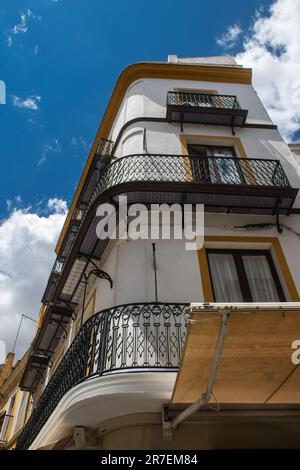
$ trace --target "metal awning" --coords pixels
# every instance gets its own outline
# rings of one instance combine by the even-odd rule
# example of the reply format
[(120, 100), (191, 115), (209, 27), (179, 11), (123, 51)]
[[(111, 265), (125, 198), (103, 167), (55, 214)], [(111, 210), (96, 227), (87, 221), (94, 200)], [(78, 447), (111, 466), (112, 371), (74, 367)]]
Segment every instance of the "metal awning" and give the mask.
[(20, 389), (34, 393), (40, 381), (44, 381), (44, 373), (48, 366), (51, 358), (63, 334), (66, 333), (66, 329), (73, 312), (72, 308), (66, 305), (54, 305), (50, 304), (47, 308), (44, 320), (40, 329), (35, 337), (25, 369), (20, 382)]
[(49, 364), (49, 358), (45, 355), (38, 354), (32, 353), (29, 357), (27, 362), (26, 367), (20, 382), (20, 387), (22, 390), (34, 393), (39, 382), (44, 380), (44, 373)]
[(285, 302), (281, 303), (220, 304), (214, 303), (191, 304), (190, 310), (191, 314), (185, 350), (172, 398), (172, 404), (186, 404), (186, 409), (174, 419), (172, 425), (173, 430), (186, 418), (208, 404), (237, 404), (241, 406), (258, 405), (271, 405), (296, 406), (300, 404), (300, 367), (292, 362), (292, 355), (295, 351), (292, 347), (293, 342), (300, 338), (300, 302)]

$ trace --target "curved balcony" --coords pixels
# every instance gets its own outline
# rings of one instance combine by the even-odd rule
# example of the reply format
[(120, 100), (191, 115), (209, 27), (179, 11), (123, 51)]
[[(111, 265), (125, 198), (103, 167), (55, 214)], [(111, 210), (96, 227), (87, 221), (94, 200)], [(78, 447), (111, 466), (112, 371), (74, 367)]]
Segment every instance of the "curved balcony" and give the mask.
[[(225, 157), (205, 157), (180, 155), (140, 154), (126, 156), (115, 160), (104, 169), (98, 181), (82, 216), (77, 234), (73, 238), (68, 250), (70, 252), (76, 240), (79, 231), (95, 204), (107, 201), (123, 193), (127, 193), (129, 203), (139, 202), (144, 203), (179, 203), (204, 204), (207, 211), (232, 213), (279, 214), (288, 214), (296, 196), (298, 190), (291, 188), (286, 175), (279, 160)], [(60, 261), (54, 270), (56, 274), (60, 274), (63, 269), (64, 261)], [(64, 253), (65, 258), (69, 253)]]
[[(197, 194), (198, 198), (194, 196), (184, 198), (187, 203), (202, 203), (215, 211), (226, 212), (230, 211), (237, 212), (273, 213), (275, 204), (282, 211), (287, 211), (290, 207), (298, 190), (292, 189), (279, 160), (225, 157), (204, 157), (179, 155), (141, 154), (126, 156), (115, 160), (105, 168), (94, 190), (81, 220), (82, 226), (89, 210), (97, 198), (108, 191), (107, 197), (102, 199), (107, 200), (111, 197), (122, 192), (134, 193), (133, 202), (166, 202), (166, 198), (161, 195), (161, 201), (155, 196), (151, 198), (149, 192), (158, 191), (178, 192), (177, 198), (171, 197), (169, 202), (182, 202), (182, 192)], [(288, 200), (278, 201), (285, 194)], [(248, 197), (252, 194), (254, 198)], [(261, 200), (257, 200), (261, 195)]]
[[(288, 214), (293, 204), (298, 190), (291, 187), (279, 160), (262, 159), (213, 157), (201, 157), (181, 155), (162, 155), (142, 154), (122, 157), (105, 166), (95, 184), (94, 189), (71, 240), (62, 251), (50, 275), (42, 301), (49, 305), (41, 328), (34, 341), (33, 348), (34, 355), (51, 357), (65, 329), (66, 323), (70, 321), (72, 311), (80, 301), (83, 291), (83, 285), (80, 281), (84, 271), (88, 272), (102, 255), (109, 240), (98, 240), (96, 233), (96, 227), (98, 220), (96, 213), (97, 206), (101, 203), (116, 200), (120, 194), (127, 194), (128, 204), (137, 203), (169, 203), (204, 204), (206, 210), (210, 212), (275, 215)], [(24, 390), (34, 391), (45, 370), (45, 364), (35, 365), (34, 357), (29, 359), (21, 384)], [(61, 306), (58, 312), (57, 305)]]
[(17, 449), (28, 449), (44, 426), (64, 395), (71, 389), (83, 381), (95, 377), (129, 371), (177, 371), (180, 360), (186, 332), (186, 322), (183, 311), (187, 304), (169, 303), (137, 303), (118, 306), (99, 312), (85, 322), (47, 385), (17, 442)]
[(52, 293), (43, 297), (43, 302), (48, 303), (55, 288), (56, 282), (63, 270), (66, 260), (76, 241), (81, 228), (96, 202), (104, 202), (122, 193), (128, 193), (128, 202), (152, 203), (181, 203), (204, 204), (207, 211), (232, 213), (277, 214), (287, 214), (295, 199), (298, 190), (291, 188), (285, 173), (279, 160), (225, 157), (200, 157), (181, 155), (142, 154), (131, 155), (116, 159), (102, 171), (101, 176), (97, 182), (79, 222), (76, 233), (72, 233), (72, 239), (67, 245), (67, 250), (56, 261), (46, 291)]

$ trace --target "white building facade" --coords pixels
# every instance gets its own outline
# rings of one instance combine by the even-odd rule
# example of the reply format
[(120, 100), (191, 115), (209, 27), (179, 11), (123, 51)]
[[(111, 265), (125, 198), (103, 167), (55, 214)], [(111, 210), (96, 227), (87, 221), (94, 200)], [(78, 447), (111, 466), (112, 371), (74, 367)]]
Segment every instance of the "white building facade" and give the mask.
[[(251, 82), (251, 70), (240, 67), (230, 58), (182, 59), (170, 55), (168, 63), (136, 64), (123, 71), (114, 90), (86, 165), (57, 248), (57, 259), (44, 294), (40, 324), (21, 384), (22, 388), (34, 395), (34, 410), (19, 442), (19, 448), (95, 448), (201, 448), (245, 446), (247, 433), (243, 427), (243, 414), (230, 439), (226, 438), (227, 418), (221, 415), (218, 424), (212, 424), (211, 439), (205, 440), (205, 430), (198, 424), (196, 436), (191, 423), (177, 430), (172, 441), (164, 441), (160, 422), (162, 406), (170, 401), (185, 343), (187, 326), (184, 310), (191, 302), (299, 302), (300, 282), (299, 241), (300, 233), (300, 202), (299, 198), (300, 168), (262, 104)], [(96, 236), (97, 208), (101, 203), (117, 204), (120, 195), (128, 197), (128, 204), (204, 204), (204, 245), (198, 250), (187, 250), (184, 239), (101, 240)], [(255, 447), (264, 434), (259, 430), (251, 445)]]

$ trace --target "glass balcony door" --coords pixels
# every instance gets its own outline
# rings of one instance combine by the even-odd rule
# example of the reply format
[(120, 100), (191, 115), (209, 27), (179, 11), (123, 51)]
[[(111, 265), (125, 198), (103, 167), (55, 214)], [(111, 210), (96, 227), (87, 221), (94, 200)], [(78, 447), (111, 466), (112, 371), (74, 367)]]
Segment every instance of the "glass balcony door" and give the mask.
[(210, 146), (194, 145), (188, 145), (188, 151), (191, 158), (191, 164), (193, 175), (195, 182), (203, 182), (227, 184), (243, 184), (243, 176), (233, 147)]

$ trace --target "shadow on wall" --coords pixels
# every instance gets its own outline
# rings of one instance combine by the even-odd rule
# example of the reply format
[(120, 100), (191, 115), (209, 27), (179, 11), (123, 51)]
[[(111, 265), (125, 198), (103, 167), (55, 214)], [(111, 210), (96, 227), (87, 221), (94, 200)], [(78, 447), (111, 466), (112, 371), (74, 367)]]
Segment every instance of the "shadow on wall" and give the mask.
[(297, 162), (293, 156), (286, 143), (282, 141), (260, 140), (260, 142), (268, 151), (272, 155), (268, 158), (273, 158), (277, 159), (282, 163), (285, 170), (292, 186), (300, 187), (300, 167)]

